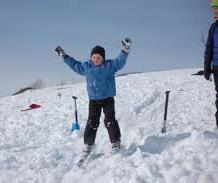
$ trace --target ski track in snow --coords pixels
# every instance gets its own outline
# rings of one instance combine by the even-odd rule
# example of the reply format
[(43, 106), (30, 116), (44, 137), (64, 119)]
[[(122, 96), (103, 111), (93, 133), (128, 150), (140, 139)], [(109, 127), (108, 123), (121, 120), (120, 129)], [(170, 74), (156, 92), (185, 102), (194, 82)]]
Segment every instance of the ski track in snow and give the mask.
[[(122, 136), (122, 143), (124, 147), (121, 152), (113, 155), (108, 155), (111, 149), (107, 132), (104, 126), (102, 114), (96, 140), (96, 147), (85, 168), (79, 168), (75, 165), (81, 156), (83, 145), (83, 134), (88, 114), (88, 99), (85, 83), (66, 86), (63, 90), (56, 88), (48, 88), (15, 96), (0, 98), (0, 182), (24, 183), (61, 183), (70, 183), (74, 182), (87, 183), (91, 182), (100, 183), (155, 183), (172, 183), (176, 182), (187, 183), (199, 182), (204, 183), (217, 182), (218, 178), (218, 131), (215, 127), (215, 120), (214, 116), (215, 110), (215, 93), (213, 83), (205, 81), (201, 76), (189, 76), (199, 69), (188, 69), (186, 70), (178, 70), (129, 75), (116, 78), (117, 86), (117, 96), (115, 97), (116, 115), (120, 125)], [(70, 132), (71, 124), (74, 119), (73, 95), (78, 96), (78, 114), (81, 130), (75, 133)], [(161, 134), (163, 119), (166, 90), (170, 90), (167, 133)], [(42, 108), (25, 112), (20, 112), (32, 103), (42, 104)], [(62, 93), (61, 99), (57, 95), (58, 91)]]

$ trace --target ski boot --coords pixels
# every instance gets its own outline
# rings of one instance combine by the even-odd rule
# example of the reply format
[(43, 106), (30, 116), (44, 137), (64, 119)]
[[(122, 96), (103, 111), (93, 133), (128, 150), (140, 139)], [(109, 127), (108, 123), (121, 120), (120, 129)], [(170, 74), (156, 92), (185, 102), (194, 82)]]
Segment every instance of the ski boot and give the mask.
[(112, 152), (114, 153), (118, 152), (121, 148), (121, 143), (119, 142), (114, 142), (116, 143), (112, 143)]

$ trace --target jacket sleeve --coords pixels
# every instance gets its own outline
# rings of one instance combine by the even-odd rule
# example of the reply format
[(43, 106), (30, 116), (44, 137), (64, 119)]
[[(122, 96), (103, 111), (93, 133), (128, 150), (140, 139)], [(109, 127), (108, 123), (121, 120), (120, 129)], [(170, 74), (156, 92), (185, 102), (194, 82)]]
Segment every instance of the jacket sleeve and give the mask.
[(207, 41), (205, 47), (206, 47), (204, 57), (204, 69), (208, 71), (209, 70), (211, 70), (211, 65), (213, 57), (213, 34), (215, 26), (215, 24), (216, 23), (212, 24), (209, 30)]
[(87, 75), (85, 73), (85, 63), (83, 63), (74, 59), (74, 58), (67, 55), (63, 58), (64, 61), (72, 70), (81, 75), (83, 76)]
[(122, 51), (118, 56), (117, 58), (112, 60), (112, 65), (114, 69), (115, 73), (116, 72), (121, 69), (123, 68), (126, 63), (126, 62), (128, 55), (129, 54), (125, 53)]

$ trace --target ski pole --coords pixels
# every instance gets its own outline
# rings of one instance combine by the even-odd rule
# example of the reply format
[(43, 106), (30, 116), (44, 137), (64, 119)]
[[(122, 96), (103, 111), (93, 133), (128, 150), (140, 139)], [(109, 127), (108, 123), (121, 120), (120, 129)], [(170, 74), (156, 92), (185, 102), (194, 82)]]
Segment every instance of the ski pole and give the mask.
[(169, 95), (170, 91), (167, 91), (165, 92), (166, 96), (165, 106), (164, 117), (164, 121), (163, 126), (161, 132), (164, 133), (166, 132), (167, 124), (166, 125), (167, 119), (167, 111), (168, 107)]
[(72, 124), (71, 132), (72, 131), (73, 132), (75, 130), (79, 130), (80, 128), (78, 121), (78, 117), (77, 106), (77, 102), (76, 104), (77, 97), (75, 96), (71, 97), (74, 99), (75, 115), (75, 120)]

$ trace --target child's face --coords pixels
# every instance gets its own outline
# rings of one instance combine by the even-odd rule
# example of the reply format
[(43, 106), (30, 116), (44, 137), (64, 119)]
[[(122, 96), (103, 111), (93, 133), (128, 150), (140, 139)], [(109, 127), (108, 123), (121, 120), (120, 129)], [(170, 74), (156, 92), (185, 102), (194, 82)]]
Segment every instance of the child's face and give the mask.
[(99, 54), (93, 54), (91, 58), (91, 62), (92, 61), (94, 65), (101, 65), (103, 62), (103, 57)]
[(212, 9), (213, 11), (215, 21), (216, 20), (218, 20), (218, 7), (213, 7)]

